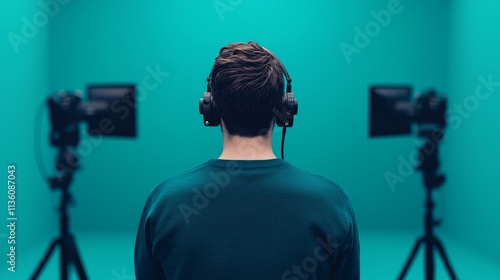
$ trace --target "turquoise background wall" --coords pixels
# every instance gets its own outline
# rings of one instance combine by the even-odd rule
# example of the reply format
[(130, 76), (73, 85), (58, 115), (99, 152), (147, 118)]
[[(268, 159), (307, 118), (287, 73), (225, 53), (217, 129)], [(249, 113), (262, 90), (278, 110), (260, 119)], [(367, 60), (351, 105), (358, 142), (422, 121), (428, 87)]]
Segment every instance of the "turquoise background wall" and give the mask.
[(450, 65), (449, 87), (451, 95), (450, 105), (462, 106), (462, 112), (450, 112), (450, 122), (454, 118), (450, 129), (444, 157), (449, 169), (449, 181), (444, 190), (445, 194), (446, 212), (445, 227), (464, 242), (480, 249), (500, 261), (500, 243), (497, 239), (500, 235), (500, 187), (499, 166), (500, 150), (499, 145), (500, 133), (498, 118), (498, 108), (500, 104), (500, 38), (498, 34), (499, 21), (497, 12), (500, 8), (500, 3), (493, 1), (453, 1), (450, 11), (451, 16)]
[[(39, 121), (45, 107), (45, 98), (51, 89), (49, 82), (50, 63), (49, 56), (49, 38), (50, 28), (46, 25), (41, 25), (35, 29), (23, 28), (24, 24), (23, 18), (31, 20), (39, 9), (38, 4), (27, 1), (10, 2), (9, 9), (0, 8), (0, 32), (2, 36), (0, 42), (0, 78), (2, 89), (0, 94), (3, 106), (0, 115), (2, 125), (0, 141), (1, 148), (0, 159), (2, 186), (0, 195), (2, 226), (0, 232), (0, 246), (2, 250), (2, 257), (6, 255), (8, 237), (7, 226), (7, 166), (16, 165), (16, 218), (16, 250), (27, 250), (42, 240), (47, 240), (57, 230), (56, 223), (57, 215), (54, 211), (56, 198), (44, 181), (38, 165), (49, 167), (50, 161), (45, 159), (54, 155), (49, 149), (40, 149), (41, 140), (45, 145), (48, 133), (47, 124)], [(25, 38), (20, 40), (20, 44), (11, 45), (11, 38)], [(39, 160), (41, 164), (37, 164), (35, 155), (38, 151), (40, 155)]]
[[(411, 84), (418, 90), (431, 86), (448, 94), (452, 105), (471, 101), (478, 83), (478, 76), (500, 80), (495, 10), (499, 5), (489, 1), (360, 1), (224, 1), (76, 1), (61, 1), (58, 9), (16, 53), (8, 37), (10, 31), (21, 35), (25, 17), (30, 20), (43, 9), (38, 3), (26, 1), (9, 2), (9, 9), (0, 10), (1, 80), (5, 90), (0, 95), (8, 106), (0, 111), (3, 127), (0, 140), (2, 169), (12, 162), (18, 165), (19, 232), (25, 251), (32, 244), (45, 244), (57, 231), (55, 206), (58, 200), (57, 193), (50, 191), (42, 177), (49, 175), (55, 151), (48, 144), (48, 118), (44, 104), (46, 96), (60, 89), (84, 89), (88, 83), (135, 82), (139, 87), (139, 137), (135, 139), (107, 138), (102, 141), (83, 135), (81, 150), (82, 166), (71, 188), (78, 204), (71, 211), (74, 231), (135, 231), (146, 196), (159, 181), (219, 155), (222, 147), (220, 129), (203, 127), (197, 103), (206, 86), (205, 79), (220, 48), (230, 42), (254, 40), (272, 50), (283, 60), (294, 80), (294, 90), (301, 105), (295, 126), (287, 132), (286, 159), (303, 168), (326, 175), (340, 182), (351, 195), (360, 230), (416, 230), (421, 228), (424, 191), (419, 173), (413, 173), (391, 187), (384, 176), (387, 172), (398, 173), (398, 168), (418, 146), (414, 136), (377, 139), (368, 139), (368, 87), (372, 84), (394, 83)], [(498, 215), (499, 180), (496, 175), (500, 131), (495, 124), (495, 108), (499, 103), (498, 88), (458, 124), (457, 113), (449, 113), (454, 121), (443, 144), (442, 170), (448, 175), (448, 183), (437, 193), (438, 215), (445, 217), (444, 230), (498, 260), (500, 226)], [(144, 79), (153, 77), (154, 86), (145, 89)], [(275, 152), (279, 154), (279, 141), (275, 141)], [(275, 140), (279, 140), (281, 131), (274, 132)], [(38, 164), (35, 155), (41, 154)]]
[[(392, 190), (385, 181), (384, 172), (390, 170), (397, 172), (399, 154), (406, 157), (416, 147), (412, 137), (396, 139), (370, 140), (367, 135), (368, 86), (372, 83), (411, 83), (420, 88), (432, 85), (443, 89), (447, 84), (447, 28), (446, 5), (431, 1), (401, 2), (393, 8), (396, 12), (384, 18), (384, 27), (369, 29), (372, 38), (357, 38), (356, 27), (363, 30), (375, 20), (373, 14), (388, 9), (388, 1), (375, 1), (368, 5), (360, 1), (304, 1), (287, 3), (276, 1), (222, 1), (227, 9), (218, 12), (212, 1), (148, 1), (144, 2), (102, 1), (76, 1), (66, 5), (64, 13), (54, 19), (51, 31), (52, 88), (84, 88), (88, 82), (135, 82), (139, 87), (152, 68), (162, 72), (154, 89), (140, 91), (139, 120), (139, 139), (105, 139), (83, 158), (84, 166), (73, 187), (80, 206), (74, 210), (77, 227), (81, 230), (134, 230), (145, 198), (151, 189), (162, 179), (218, 156), (221, 150), (221, 134), (219, 129), (210, 129), (203, 126), (197, 103), (206, 87), (205, 79), (220, 48), (230, 42), (254, 40), (274, 51), (285, 63), (294, 80), (294, 90), (300, 101), (300, 112), (294, 128), (289, 130), (286, 146), (287, 159), (304, 168), (327, 175), (341, 182), (351, 195), (361, 228), (420, 228), (422, 192), (419, 175), (412, 176)], [(340, 44), (360, 45), (358, 52), (345, 57)], [(279, 140), (280, 130), (273, 135)]]

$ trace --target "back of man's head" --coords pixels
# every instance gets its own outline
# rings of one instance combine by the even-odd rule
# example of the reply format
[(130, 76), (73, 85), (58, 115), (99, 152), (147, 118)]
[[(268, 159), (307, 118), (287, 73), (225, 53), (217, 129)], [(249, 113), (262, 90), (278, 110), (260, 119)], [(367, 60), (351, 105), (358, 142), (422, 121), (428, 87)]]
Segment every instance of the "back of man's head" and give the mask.
[(232, 43), (222, 48), (216, 60), (212, 70), (211, 88), (215, 104), (228, 133), (234, 135), (248, 137), (264, 136), (271, 130), (275, 117), (275, 113), (281, 107), (284, 90), (284, 82), (283, 71), (278, 60), (254, 41), (247, 43)]

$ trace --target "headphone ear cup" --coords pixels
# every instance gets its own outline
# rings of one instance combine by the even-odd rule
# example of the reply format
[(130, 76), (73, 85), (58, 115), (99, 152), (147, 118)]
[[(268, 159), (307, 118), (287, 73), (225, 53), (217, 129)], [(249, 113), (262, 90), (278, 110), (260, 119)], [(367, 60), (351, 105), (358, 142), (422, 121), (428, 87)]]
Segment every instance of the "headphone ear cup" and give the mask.
[(294, 116), (298, 114), (298, 100), (295, 98), (293, 93), (289, 92), (284, 95), (283, 98), (281, 110), (276, 111), (276, 124), (280, 127), (286, 126), (287, 127), (292, 127), (293, 125), (294, 120)]
[(203, 117), (204, 125), (207, 126), (216, 126), (220, 125), (221, 121), (221, 119), (216, 107), (211, 92), (205, 92), (203, 96), (203, 98), (200, 98), (199, 109), (201, 115), (202, 113)]

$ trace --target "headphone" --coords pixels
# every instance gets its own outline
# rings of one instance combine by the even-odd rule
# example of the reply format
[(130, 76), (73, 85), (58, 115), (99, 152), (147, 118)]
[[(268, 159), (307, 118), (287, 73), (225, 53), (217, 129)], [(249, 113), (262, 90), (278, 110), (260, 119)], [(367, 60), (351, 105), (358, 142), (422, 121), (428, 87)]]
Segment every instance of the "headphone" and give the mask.
[[(273, 109), (276, 116), (275, 122), (279, 127), (283, 127), (281, 154), (284, 159), (284, 140), (287, 127), (292, 127), (294, 122), (294, 116), (298, 114), (298, 101), (295, 97), (292, 91), (292, 79), (289, 74), (284, 65), (270, 50), (263, 48), (271, 57), (277, 61), (287, 81), (286, 87), (286, 91), (282, 99), (281, 107)], [(207, 90), (199, 102), (199, 111), (203, 116), (203, 122), (205, 126), (219, 126), (221, 123), (221, 118), (218, 112), (211, 90), (212, 70), (207, 78)]]

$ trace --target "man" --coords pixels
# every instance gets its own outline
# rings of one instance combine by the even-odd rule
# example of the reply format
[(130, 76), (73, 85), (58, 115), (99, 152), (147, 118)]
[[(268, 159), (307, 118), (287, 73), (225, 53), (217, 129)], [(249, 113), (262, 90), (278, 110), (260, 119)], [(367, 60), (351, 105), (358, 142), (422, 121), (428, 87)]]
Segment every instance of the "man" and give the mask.
[(135, 265), (136, 279), (201, 280), (287, 279), (291, 280), (314, 279), (359, 279), (359, 245), (357, 228), (353, 211), (347, 194), (338, 184), (329, 179), (298, 168), (286, 161), (275, 156), (272, 147), (272, 132), (276, 118), (277, 108), (281, 108), (284, 91), (283, 71), (277, 58), (256, 43), (232, 43), (222, 49), (213, 67), (210, 81), (214, 101), (222, 122), (223, 140), (223, 151), (218, 159), (212, 159), (203, 164), (174, 177), (164, 180), (149, 195), (140, 221), (135, 248)]

